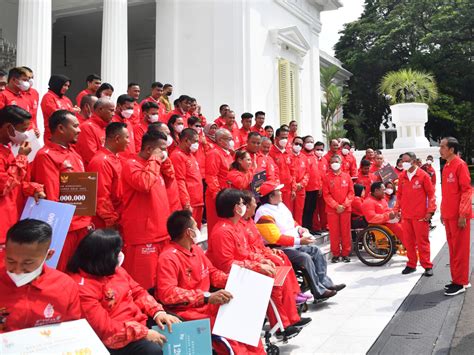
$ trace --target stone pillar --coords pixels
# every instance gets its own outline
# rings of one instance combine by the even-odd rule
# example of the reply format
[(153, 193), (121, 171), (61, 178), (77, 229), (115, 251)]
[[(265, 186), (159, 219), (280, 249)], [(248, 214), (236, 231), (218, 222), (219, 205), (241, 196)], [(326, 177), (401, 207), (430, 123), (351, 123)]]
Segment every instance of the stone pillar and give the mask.
[(382, 136), (382, 148), (385, 149), (386, 149), (386, 130), (381, 130)]
[[(323, 141), (324, 143), (322, 128), (321, 105), (321, 95), (320, 72), (320, 63), (319, 40), (319, 35), (321, 31), (321, 23), (319, 22), (311, 28), (311, 38), (310, 43), (311, 47), (310, 51), (311, 69), (311, 79), (312, 77), (311, 85), (312, 99), (311, 110), (312, 130), (312, 134), (316, 140)], [(308, 117), (304, 118), (308, 120)]]
[(126, 93), (128, 82), (128, 41), (127, 0), (103, 0), (102, 44), (101, 71), (102, 82), (110, 83), (114, 88), (114, 99), (120, 95)]
[[(51, 72), (52, 31), (52, 7), (51, 0), (19, 0), (17, 43), (17, 66), (27, 66), (33, 70), (35, 81), (34, 87), (39, 93), (40, 99), (46, 93)], [(37, 123), (40, 130), (42, 131), (44, 127), (42, 113), (40, 107), (38, 107)]]

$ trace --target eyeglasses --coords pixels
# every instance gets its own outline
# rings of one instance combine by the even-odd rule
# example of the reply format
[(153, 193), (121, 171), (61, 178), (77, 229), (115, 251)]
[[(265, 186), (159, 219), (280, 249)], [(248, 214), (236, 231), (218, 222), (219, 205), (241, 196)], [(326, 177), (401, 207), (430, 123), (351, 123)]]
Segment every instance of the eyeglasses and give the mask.
[(314, 149), (317, 151), (324, 151), (324, 149)]
[(304, 145), (301, 143), (293, 143), (294, 146), (298, 146), (302, 147)]
[(195, 128), (202, 128), (202, 126), (200, 125), (194, 125)]

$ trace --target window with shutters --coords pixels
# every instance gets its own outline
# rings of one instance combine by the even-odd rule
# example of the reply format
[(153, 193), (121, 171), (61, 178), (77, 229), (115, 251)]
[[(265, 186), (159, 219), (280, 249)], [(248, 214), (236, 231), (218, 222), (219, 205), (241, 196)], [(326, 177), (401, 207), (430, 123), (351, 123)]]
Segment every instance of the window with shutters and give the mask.
[(279, 94), (280, 116), (280, 124), (289, 124), (290, 121), (295, 120), (299, 123), (299, 78), (297, 65), (285, 59), (279, 59), (278, 67), (279, 69)]

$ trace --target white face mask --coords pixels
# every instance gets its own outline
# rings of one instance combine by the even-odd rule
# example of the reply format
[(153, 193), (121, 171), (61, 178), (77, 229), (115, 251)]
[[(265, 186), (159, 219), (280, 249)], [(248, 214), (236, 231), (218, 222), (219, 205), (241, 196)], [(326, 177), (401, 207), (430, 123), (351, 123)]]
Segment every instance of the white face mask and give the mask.
[(9, 137), (12, 143), (16, 145), (19, 145), (23, 143), (28, 137), (28, 135), (24, 132), (20, 132), (16, 130), (14, 130), (14, 136), (9, 135)]
[(313, 143), (307, 142), (309, 143), (305, 143), (305, 149), (309, 151), (313, 150), (314, 146), (314, 143)]
[(302, 148), (302, 147), (298, 145), (295, 145), (292, 147), (293, 151), (297, 154), (299, 154)]
[(158, 114), (152, 114), (154, 115), (149, 115), (148, 117), (148, 121), (151, 123), (158, 122), (159, 118)]
[(162, 162), (164, 162), (168, 157), (168, 153), (165, 149), (165, 151), (162, 151), (163, 155)]
[(18, 88), (22, 91), (27, 91), (30, 87), (30, 82), (28, 81), (19, 81), (18, 84)]
[(124, 261), (125, 256), (121, 250), (118, 255), (118, 263), (117, 267), (123, 266), (122, 265)]
[(190, 151), (194, 153), (195, 152), (199, 149), (199, 143), (197, 142), (192, 144), (191, 143), (190, 150)]
[(425, 162), (429, 165), (430, 165), (434, 162), (432, 160), (428, 160)]
[(127, 119), (131, 117), (133, 114), (133, 110), (131, 109), (126, 109), (128, 110), (123, 110), (121, 113), (122, 116)]
[(334, 171), (338, 171), (340, 169), (341, 165), (340, 163), (331, 163), (331, 169)]
[(202, 133), (203, 129), (202, 127), (197, 127), (195, 128), (194, 128), (196, 132), (200, 135)]
[(228, 148), (231, 150), (233, 150), (235, 145), (235, 142), (232, 140), (231, 139), (228, 143)]
[(408, 170), (411, 168), (412, 164), (409, 162), (403, 162), (402, 165), (403, 170)]
[(192, 229), (192, 230), (194, 233), (194, 237), (192, 237), (193, 242), (195, 243), (193, 244), (197, 244), (201, 239), (201, 231), (198, 229)]
[(181, 133), (182, 132), (184, 128), (184, 124), (179, 124), (175, 126), (175, 130), (177, 133)]
[(386, 189), (385, 190), (385, 194), (390, 195), (393, 193), (393, 189), (388, 188)]
[(279, 144), (281, 148), (285, 148), (288, 142), (288, 139), (281, 139), (279, 142)]
[(173, 140), (171, 136), (169, 134), (167, 137), (167, 147), (171, 146), (173, 144)]
[(33, 87), (34, 83), (34, 79), (33, 78), (29, 79), (30, 88), (31, 87)]
[(17, 274), (7, 271), (7, 274), (15, 284), (18, 288), (19, 287), (23, 286), (31, 282), (35, 279), (41, 274), (43, 267), (44, 264), (48, 255), (48, 252), (42, 262), (37, 269), (33, 270), (32, 272), (26, 273)]
[(350, 151), (351, 150), (349, 150), (345, 148), (343, 148), (342, 151), (341, 151), (343, 155), (348, 155)]
[(243, 205), (239, 206), (240, 208), (241, 209), (237, 211), (237, 214), (241, 217), (243, 217), (245, 215), (247, 207), (246, 205)]
[(324, 155), (324, 151), (322, 151), (316, 150), (315, 152), (316, 156), (321, 157)]

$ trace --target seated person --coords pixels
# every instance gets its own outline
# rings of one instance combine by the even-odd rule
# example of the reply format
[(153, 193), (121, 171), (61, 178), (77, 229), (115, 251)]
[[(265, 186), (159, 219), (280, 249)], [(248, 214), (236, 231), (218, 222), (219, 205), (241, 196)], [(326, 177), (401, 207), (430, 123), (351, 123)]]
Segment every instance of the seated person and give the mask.
[[(291, 262), (286, 255), (281, 249), (274, 248), (270, 248), (264, 245), (262, 236), (260, 234), (253, 219), (257, 205), (254, 195), (249, 191), (244, 191), (243, 199), (246, 206), (247, 206), (245, 215), (239, 220), (239, 224), (242, 226), (250, 251), (262, 254), (265, 258), (270, 260), (277, 266), (292, 266)], [(291, 270), (284, 281), (289, 283), (291, 288), (296, 296), (296, 303), (303, 303), (313, 298), (312, 296), (302, 293), (294, 272), (294, 270)]]
[[(243, 200), (243, 192), (238, 190), (229, 188), (222, 191), (217, 195), (216, 204), (217, 213), (220, 218), (213, 230), (208, 240), (208, 250), (206, 254), (211, 262), (218, 268), (226, 273), (230, 272), (232, 264), (236, 264), (271, 277), (275, 276), (275, 266), (273, 262), (265, 258), (264, 254), (252, 252), (249, 248), (246, 237), (239, 222), (246, 212), (246, 206)], [(283, 325), (285, 329), (284, 334), (288, 339), (297, 336), (303, 326), (309, 323), (312, 319), (306, 318), (300, 319), (296, 307), (296, 299), (288, 282), (279, 287), (273, 287), (272, 293), (271, 297), (275, 304), (282, 320)], [(270, 323), (272, 327), (278, 322), (270, 305), (268, 314)]]
[(371, 167), (371, 163), (369, 160), (363, 159), (361, 162), (360, 167), (357, 178), (355, 182), (356, 183), (362, 185), (364, 185), (366, 191), (370, 191), (370, 187), (372, 183), (379, 180), (379, 179), (376, 175), (371, 172), (370, 171)]
[[(167, 220), (167, 229), (172, 241), (159, 256), (155, 294), (156, 298), (162, 302), (166, 308), (186, 320), (193, 320), (210, 318), (211, 326), (213, 327), (219, 306), (230, 302), (233, 295), (222, 289), (211, 293), (209, 287), (224, 288), (227, 281), (228, 275), (214, 267), (202, 250), (195, 242), (200, 239), (200, 232), (190, 210), (175, 211)], [(255, 347), (234, 341), (226, 339), (231, 346), (235, 354), (245, 354), (252, 353), (261, 354), (265, 353), (261, 342)], [(213, 341), (213, 348), (220, 354), (228, 354), (222, 343)]]
[(144, 289), (120, 266), (123, 261), (122, 246), (122, 238), (117, 231), (109, 229), (99, 229), (88, 234), (80, 243), (68, 265), (68, 271), (72, 273), (72, 277), (79, 285), (79, 295), (82, 310), (86, 319), (112, 355), (162, 354), (162, 345), (166, 341), (166, 337), (158, 332), (147, 328), (146, 323), (148, 317), (152, 317), (158, 326), (163, 330), (165, 325), (171, 330), (171, 325), (180, 321), (179, 319), (166, 313), (161, 305)]
[(363, 205), (362, 205), (364, 216), (368, 223), (384, 225), (392, 231), (403, 244), (404, 242), (404, 236), (402, 226), (399, 222), (399, 215), (391, 209), (389, 208), (384, 196), (385, 194), (385, 185), (381, 182), (376, 182), (371, 185), (371, 195), (365, 199)]
[(363, 210), (362, 206), (365, 196), (365, 192), (366, 190), (364, 185), (360, 184), (354, 184), (354, 190), (355, 196), (352, 202), (351, 207), (351, 229), (359, 229), (366, 228), (368, 224), (363, 215)]
[(396, 187), (394, 183), (390, 181), (388, 181), (385, 185), (385, 199), (387, 202), (389, 208), (393, 208), (395, 206), (396, 200)]
[(250, 155), (247, 151), (243, 150), (237, 150), (235, 153), (234, 162), (232, 162), (230, 169), (227, 176), (228, 181), (231, 187), (240, 190), (250, 190), (250, 184), (252, 181), (254, 174), (254, 169), (252, 165), (252, 159)]
[(314, 237), (310, 235), (307, 229), (300, 226), (295, 222), (291, 213), (282, 201), (281, 189), (283, 185), (267, 181), (260, 186), (261, 206), (257, 209), (254, 220), (260, 233), (265, 240), (267, 244), (280, 246), (294, 266), (295, 265), (305, 270), (309, 278), (309, 285), (312, 293), (315, 299), (315, 303), (336, 295), (338, 291), (343, 289), (346, 285), (342, 284), (336, 285), (327, 275), (327, 263), (325, 258), (318, 247), (309, 245), (313, 243)]
[(50, 249), (52, 234), (52, 230), (49, 224), (35, 219), (25, 219), (14, 224), (8, 231), (6, 236), (5, 257), (5, 265), (0, 268), (0, 333), (74, 320), (82, 318), (77, 285), (69, 276), (45, 265), (46, 260), (50, 259), (55, 251)]

